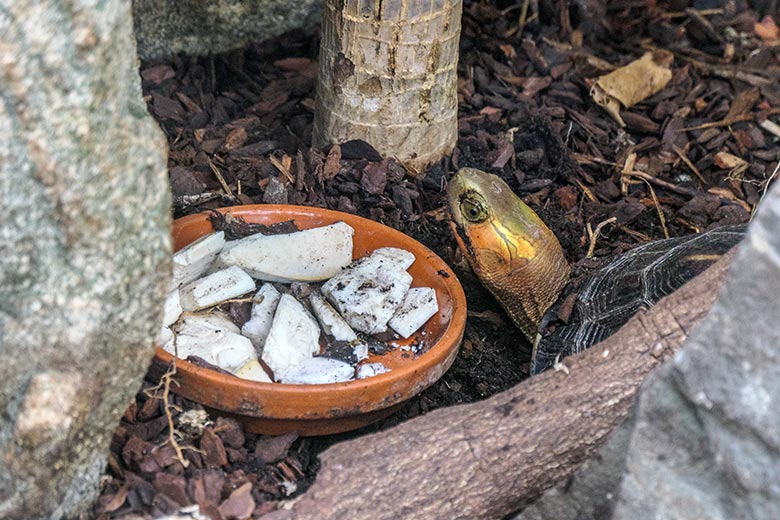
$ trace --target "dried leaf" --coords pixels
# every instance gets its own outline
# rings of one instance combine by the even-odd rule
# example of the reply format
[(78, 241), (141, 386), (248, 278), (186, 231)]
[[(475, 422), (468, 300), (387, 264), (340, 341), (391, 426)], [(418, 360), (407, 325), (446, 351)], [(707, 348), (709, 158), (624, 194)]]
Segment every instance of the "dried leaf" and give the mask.
[(774, 20), (770, 15), (766, 15), (760, 22), (755, 23), (754, 27), (754, 31), (759, 38), (765, 43), (776, 44), (780, 38), (780, 29)]
[(239, 127), (234, 129), (226, 136), (225, 141), (222, 148), (227, 151), (242, 147), (247, 140), (247, 133), (245, 127)]
[(743, 90), (739, 92), (732, 103), (730, 108), (723, 120), (723, 125), (729, 125), (747, 116), (760, 96), (760, 92), (758, 88), (750, 88), (752, 89)]
[(724, 169), (732, 169), (747, 164), (742, 158), (738, 157), (726, 152), (718, 152), (714, 157), (714, 161), (717, 166)]
[(674, 56), (666, 51), (646, 52), (641, 58), (601, 77), (591, 87), (591, 97), (611, 115), (621, 126), (626, 126), (619, 113), (621, 107), (628, 108), (662, 90), (668, 84), (672, 77), (670, 66)]
[(341, 153), (341, 148), (339, 144), (334, 144), (329, 152), (322, 171), (322, 180), (329, 180), (335, 177), (338, 173), (340, 169)]

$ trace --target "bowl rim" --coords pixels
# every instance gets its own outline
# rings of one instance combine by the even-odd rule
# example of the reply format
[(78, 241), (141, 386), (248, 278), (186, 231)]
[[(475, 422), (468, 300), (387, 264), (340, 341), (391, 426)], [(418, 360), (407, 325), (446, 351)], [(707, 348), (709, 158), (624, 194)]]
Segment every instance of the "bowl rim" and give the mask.
[[(463, 288), (452, 269), (437, 255), (425, 245), (402, 232), (379, 222), (355, 215), (328, 209), (308, 206), (273, 204), (255, 204), (225, 207), (189, 215), (175, 220), (172, 234), (174, 239), (189, 225), (199, 224), (204, 220), (208, 221), (209, 211), (216, 211), (243, 217), (259, 213), (269, 213), (280, 216), (277, 222), (300, 217), (320, 217), (327, 220), (344, 221), (354, 228), (374, 233), (379, 232), (389, 234), (393, 246), (422, 251), (425, 258), (417, 258), (429, 263), (440, 276), (451, 300), (452, 313), (440, 338), (423, 353), (407, 364), (375, 376), (338, 383), (316, 384), (289, 384), (257, 382), (222, 373), (176, 358), (176, 371), (202, 383), (233, 388), (246, 394), (261, 393), (268, 395), (285, 395), (292, 398), (309, 398), (313, 394), (333, 396), (327, 400), (330, 404), (341, 394), (359, 393), (376, 386), (387, 386), (392, 388), (393, 383), (413, 376), (418, 372), (432, 372), (438, 365), (447, 364), (442, 371), (433, 377), (427, 377), (408, 394), (399, 395), (392, 393), (374, 407), (354, 411), (358, 413), (385, 408), (409, 398), (438, 380), (449, 367), (457, 354), (464, 333), (467, 313), (465, 296)], [(243, 413), (257, 417), (286, 419), (303, 417), (275, 413), (265, 408), (255, 411), (249, 405)], [(305, 417), (313, 419), (351, 414), (347, 413), (333, 415), (334, 409), (325, 402), (325, 410), (316, 410), (317, 406)], [(169, 365), (175, 357), (158, 346), (155, 353), (155, 360)], [(217, 402), (200, 402), (206, 406), (222, 409)]]

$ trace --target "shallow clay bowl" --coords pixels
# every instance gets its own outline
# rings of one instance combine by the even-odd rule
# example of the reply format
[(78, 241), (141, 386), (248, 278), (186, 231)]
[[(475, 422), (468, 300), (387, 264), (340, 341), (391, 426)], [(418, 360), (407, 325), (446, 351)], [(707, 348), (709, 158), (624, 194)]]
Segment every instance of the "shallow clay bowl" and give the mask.
[[(392, 370), (386, 373), (364, 379), (340, 383), (311, 385), (294, 385), (274, 383), (261, 383), (237, 378), (177, 359), (175, 380), (179, 383), (171, 387), (177, 394), (202, 404), (220, 415), (232, 416), (242, 422), (248, 431), (274, 435), (295, 431), (302, 435), (325, 435), (356, 429), (390, 415), (404, 401), (414, 396), (439, 379), (453, 363), (463, 335), (466, 315), (466, 304), (462, 288), (450, 268), (434, 253), (418, 242), (400, 232), (373, 221), (345, 213), (316, 208), (281, 205), (251, 205), (220, 209), (253, 223), (269, 224), (291, 220), (301, 229), (323, 226), (342, 220), (354, 228), (353, 258), (359, 258), (380, 247), (391, 246), (410, 250), (417, 259), (409, 270), (413, 278), (412, 286), (427, 286), (435, 289), (440, 309), (419, 331), (406, 340), (395, 341), (400, 347), (383, 355), (372, 355), (365, 362), (380, 362)], [(173, 228), (174, 249), (178, 250), (201, 236), (214, 231), (206, 212), (175, 220)], [(153, 375), (162, 376), (174, 358), (158, 347), (151, 370)], [(409, 349), (401, 348), (421, 340), (426, 342), (421, 354), (416, 355)]]

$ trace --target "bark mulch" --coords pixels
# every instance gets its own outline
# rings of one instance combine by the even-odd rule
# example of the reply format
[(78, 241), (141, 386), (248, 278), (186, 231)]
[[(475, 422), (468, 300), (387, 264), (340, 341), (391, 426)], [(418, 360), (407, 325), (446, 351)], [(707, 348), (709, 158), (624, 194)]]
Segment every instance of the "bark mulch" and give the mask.
[[(457, 167), (474, 166), (499, 175), (553, 228), (578, 273), (644, 242), (748, 221), (778, 168), (780, 128), (772, 123), (780, 108), (780, 34), (775, 24), (737, 2), (696, 2), (696, 11), (686, 1), (656, 2), (540, 1), (539, 15), (522, 17), (523, 2), (465, 2), (459, 71), (459, 142), (456, 150), (419, 180), (408, 176), (401, 165), (359, 140), (319, 150), (310, 147), (318, 36), (296, 32), (231, 53), (205, 58), (174, 56), (166, 62), (142, 64), (141, 73), (147, 105), (170, 141), (169, 170), (176, 217), (228, 205), (266, 203), (304, 204), (359, 214), (401, 230), (433, 249), (456, 270), (468, 297), (469, 318), (461, 351), (449, 373), (390, 418), (358, 432), (320, 438), (270, 437), (245, 433), (235, 421), (206, 416), (200, 406), (170, 393), (155, 381), (147, 381), (114, 434), (103, 491), (93, 510), (96, 518), (150, 518), (197, 502), (202, 513), (216, 519), (251, 518), (274, 509), (278, 501), (304, 491), (317, 474), (317, 454), (334, 442), (388, 427), (436, 408), (475, 401), (511, 387), (526, 378), (531, 348), (472, 274), (449, 233), (443, 188)], [(660, 92), (622, 113), (627, 127), (622, 128), (589, 98), (593, 79), (656, 48), (673, 52), (672, 81)], [(170, 441), (169, 420), (183, 452), (180, 459)], [(592, 246), (593, 258), (586, 258), (594, 229), (606, 221)]]

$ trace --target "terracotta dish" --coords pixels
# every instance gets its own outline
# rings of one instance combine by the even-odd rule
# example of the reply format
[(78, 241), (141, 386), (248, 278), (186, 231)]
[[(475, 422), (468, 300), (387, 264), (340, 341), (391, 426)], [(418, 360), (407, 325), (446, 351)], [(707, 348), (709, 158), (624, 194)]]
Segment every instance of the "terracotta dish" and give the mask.
[[(372, 356), (365, 362), (383, 362), (391, 371), (369, 378), (341, 383), (312, 385), (294, 385), (254, 382), (227, 375), (180, 360), (176, 360), (176, 384), (171, 389), (184, 397), (200, 403), (217, 414), (234, 417), (243, 423), (248, 431), (274, 435), (295, 431), (302, 435), (325, 435), (356, 429), (390, 415), (404, 401), (416, 395), (440, 378), (453, 363), (463, 335), (466, 316), (466, 305), (463, 290), (451, 269), (434, 253), (407, 235), (376, 222), (345, 213), (310, 207), (278, 205), (251, 205), (220, 209), (254, 223), (270, 224), (292, 219), (301, 230), (343, 221), (355, 228), (353, 258), (361, 257), (380, 247), (393, 246), (411, 251), (417, 259), (409, 270), (414, 280), (412, 286), (429, 286), (436, 290), (440, 311), (424, 325), (422, 336), (419, 331), (406, 341), (396, 341), (401, 345), (407, 345), (422, 337), (428, 346), (424, 353), (417, 355), (399, 348), (380, 356)], [(173, 228), (174, 249), (178, 250), (203, 235), (213, 231), (207, 212), (175, 220)], [(174, 360), (172, 356), (158, 347), (151, 369), (153, 375), (160, 377)]]

